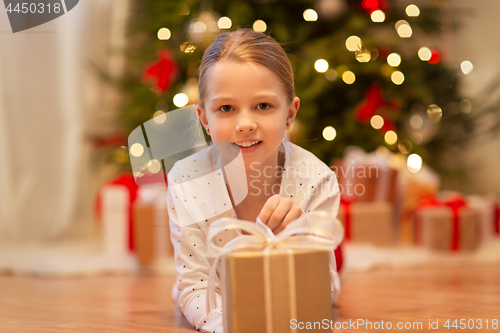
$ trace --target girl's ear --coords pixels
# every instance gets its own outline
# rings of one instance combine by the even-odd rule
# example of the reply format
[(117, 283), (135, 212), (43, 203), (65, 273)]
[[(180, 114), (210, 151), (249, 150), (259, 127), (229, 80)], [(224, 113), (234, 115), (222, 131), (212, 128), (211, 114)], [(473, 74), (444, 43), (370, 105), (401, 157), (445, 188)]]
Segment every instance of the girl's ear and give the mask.
[(300, 106), (300, 100), (298, 97), (294, 97), (291, 102), (289, 108), (288, 112), (286, 129), (290, 129), (291, 126), (296, 116)]
[(206, 131), (208, 135), (210, 135), (206, 113), (203, 107), (198, 104), (196, 104), (196, 109), (197, 115)]

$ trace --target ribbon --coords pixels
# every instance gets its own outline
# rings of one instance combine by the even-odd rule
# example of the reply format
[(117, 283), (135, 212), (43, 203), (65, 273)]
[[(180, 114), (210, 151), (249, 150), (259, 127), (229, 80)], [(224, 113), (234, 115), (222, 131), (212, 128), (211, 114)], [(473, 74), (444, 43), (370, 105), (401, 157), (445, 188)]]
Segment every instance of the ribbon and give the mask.
[[(207, 240), (208, 250), (215, 258), (210, 271), (207, 290), (207, 314), (216, 307), (215, 290), (215, 282), (217, 266), (221, 257), (236, 250), (255, 251), (263, 251), (265, 264), (270, 252), (275, 249), (283, 249), (292, 254), (292, 249), (307, 249), (332, 250), (340, 244), (344, 235), (344, 230), (340, 221), (324, 211), (313, 211), (289, 223), (281, 233), (275, 236), (270, 228), (258, 219), (256, 223), (226, 217), (216, 220), (210, 225)], [(231, 229), (244, 231), (248, 234), (239, 236), (226, 243), (224, 247), (218, 246), (214, 241), (219, 233)], [(336, 270), (335, 257), (330, 253), (330, 269)], [(272, 306), (267, 295), (266, 300), (267, 306)], [(330, 274), (331, 285), (334, 286), (334, 279)]]
[(348, 199), (345, 199), (341, 197), (340, 204), (344, 206), (344, 215), (345, 235), (345, 239), (347, 240), (351, 240), (351, 208), (352, 200)]
[[(460, 233), (460, 212), (462, 208), (467, 206), (466, 201), (462, 197), (457, 195), (443, 201), (441, 201), (434, 197), (422, 200), (416, 212), (424, 208), (429, 207), (434, 207), (445, 206), (449, 207), (452, 211), (452, 230), (451, 251), (458, 251), (459, 247)], [(421, 217), (416, 220), (415, 227), (415, 232), (418, 243), (422, 242), (423, 237), (421, 227)], [(415, 216), (419, 216), (417, 213)]]

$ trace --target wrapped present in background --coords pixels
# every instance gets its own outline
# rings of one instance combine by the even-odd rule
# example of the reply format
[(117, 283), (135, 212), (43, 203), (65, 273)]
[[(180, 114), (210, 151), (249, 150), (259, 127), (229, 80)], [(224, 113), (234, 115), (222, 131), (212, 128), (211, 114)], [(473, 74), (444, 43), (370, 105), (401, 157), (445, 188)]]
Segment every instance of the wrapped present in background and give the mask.
[(442, 200), (435, 198), (423, 200), (415, 212), (415, 238), (416, 244), (433, 250), (452, 251), (468, 251), (475, 250), (479, 244), (479, 213), (468, 207), (466, 202), (462, 197), (455, 196)]
[(402, 244), (413, 244), (415, 239), (414, 230), (415, 230), (413, 218), (415, 210), (422, 200), (435, 197), (440, 187), (440, 178), (436, 173), (424, 164), (419, 171), (415, 173), (409, 171), (406, 167), (400, 170), (398, 182), (399, 192), (401, 194), (395, 203), (395, 215), (399, 225), (399, 238)]
[(138, 192), (138, 197), (133, 206), (134, 226), (135, 251), (138, 257), (139, 263), (143, 265), (151, 265), (157, 262), (163, 261), (169, 257), (173, 257), (173, 247), (170, 240), (170, 235), (169, 220), (166, 200), (167, 190), (161, 189), (148, 189), (140, 188)]
[(380, 153), (382, 150), (368, 154), (365, 151), (358, 147), (351, 146), (346, 149), (343, 160), (334, 160), (332, 168), (337, 175), (341, 194), (346, 199), (353, 201), (393, 201), (397, 198), (396, 187), (396, 183), (398, 170), (391, 165), (389, 153)]
[(498, 222), (500, 213), (498, 203), (494, 200), (494, 195), (482, 196), (473, 195), (467, 197), (467, 203), (469, 207), (477, 211), (479, 215), (480, 234), (479, 234), (481, 242), (490, 240), (499, 234), (499, 227)]
[(132, 174), (124, 173), (112, 181), (108, 182), (101, 186), (97, 195), (95, 206), (95, 215), (97, 220), (101, 222), (103, 238), (103, 249), (106, 254), (115, 255), (126, 254), (134, 250), (133, 225), (133, 221), (132, 206), (137, 197), (138, 187), (135, 182)]
[(365, 243), (380, 246), (395, 246), (396, 226), (393, 220), (393, 208), (391, 203), (387, 202), (352, 202), (342, 198), (338, 216), (344, 227), (346, 241), (360, 244)]

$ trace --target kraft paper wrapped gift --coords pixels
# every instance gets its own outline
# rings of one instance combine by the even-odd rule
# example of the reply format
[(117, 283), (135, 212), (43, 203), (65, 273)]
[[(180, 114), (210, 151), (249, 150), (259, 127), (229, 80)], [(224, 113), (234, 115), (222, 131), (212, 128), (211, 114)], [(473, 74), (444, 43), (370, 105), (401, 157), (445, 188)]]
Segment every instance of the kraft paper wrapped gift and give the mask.
[[(328, 251), (310, 250), (294, 250), (292, 255), (285, 251), (277, 250), (270, 253), (267, 257), (261, 252), (249, 252), (233, 253), (225, 256), (222, 294), (224, 314), (224, 324), (225, 332), (251, 333), (258, 332), (268, 332), (279, 333), (290, 332), (290, 320), (295, 319), (299, 322), (320, 322), (326, 318), (329, 322), (332, 316), (331, 301), (331, 292), (329, 272), (329, 255)], [(272, 325), (271, 331), (268, 325)]]
[(166, 190), (156, 190), (140, 188), (138, 192), (138, 200), (133, 204), (135, 250), (140, 264), (145, 265), (150, 265), (167, 257), (173, 257), (173, 247), (170, 240), (170, 233), (168, 211), (166, 203)]
[[(216, 255), (211, 269), (207, 291), (207, 313), (215, 307), (215, 278), (219, 258), (222, 264), (221, 287), (224, 333), (273, 333), (290, 332), (291, 321), (304, 322), (331, 320), (332, 314), (331, 306), (333, 287), (336, 283), (329, 271), (336, 272), (334, 250), (343, 239), (343, 228), (339, 221), (326, 212), (316, 211), (291, 222), (279, 235), (274, 235), (270, 229), (259, 220), (255, 223), (226, 218), (215, 221), (210, 225), (207, 243), (209, 251)], [(234, 229), (247, 232), (227, 243), (224, 247), (217, 246), (215, 235), (226, 229)]]
[(364, 244), (372, 244), (378, 246), (391, 246), (395, 245), (396, 228), (393, 219), (393, 207), (391, 203), (387, 202), (351, 202), (347, 200), (342, 200), (339, 209), (338, 217), (344, 226), (345, 234), (345, 240), (353, 243)]
[(464, 206), (453, 208), (441, 205), (439, 206), (432, 206), (422, 207), (417, 210), (415, 216), (415, 228), (416, 243), (422, 246), (433, 250), (448, 251), (468, 251), (475, 250), (479, 244), (479, 214), (474, 210)]

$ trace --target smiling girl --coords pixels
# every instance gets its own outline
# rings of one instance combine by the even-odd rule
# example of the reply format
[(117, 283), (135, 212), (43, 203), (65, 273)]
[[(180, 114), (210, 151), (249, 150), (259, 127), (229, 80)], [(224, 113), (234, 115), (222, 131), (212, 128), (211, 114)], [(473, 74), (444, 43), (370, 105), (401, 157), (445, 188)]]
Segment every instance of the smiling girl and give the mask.
[[(290, 222), (313, 210), (323, 210), (336, 217), (340, 200), (339, 190), (335, 174), (313, 154), (286, 140), (285, 133), (290, 128), (299, 110), (300, 100), (295, 96), (293, 72), (287, 55), (280, 45), (270, 36), (247, 29), (238, 30), (220, 35), (205, 51), (199, 70), (199, 104), (195, 105), (198, 117), (213, 142), (226, 143), (240, 149), (244, 163), (243, 180), (249, 190), (245, 198), (236, 204), (230, 187), (223, 193), (195, 193), (200, 205), (215, 207), (217, 202), (227, 197), (231, 200), (226, 211), (199, 222), (199, 218), (175, 211), (183, 205), (176, 205), (179, 195), (169, 188), (167, 199), (170, 220), (171, 238), (175, 252), (175, 262), (178, 278), (172, 290), (172, 296), (188, 320), (196, 329), (207, 332), (222, 332), (222, 314), (220, 292), (220, 281), (217, 281), (217, 303), (219, 307), (206, 314), (206, 291), (209, 272), (214, 260), (207, 255), (206, 242), (209, 224), (220, 218), (229, 217), (255, 222), (258, 218), (276, 234), (280, 233)], [(169, 184), (178, 183), (203, 169), (216, 169), (225, 164), (227, 156), (214, 145), (177, 162), (169, 173)], [(333, 284), (331, 298), (334, 303), (339, 295), (340, 283), (336, 270), (330, 269)], [(242, 233), (232, 230), (228, 230), (219, 237), (221, 246)], [(305, 167), (307, 172), (289, 172)]]

